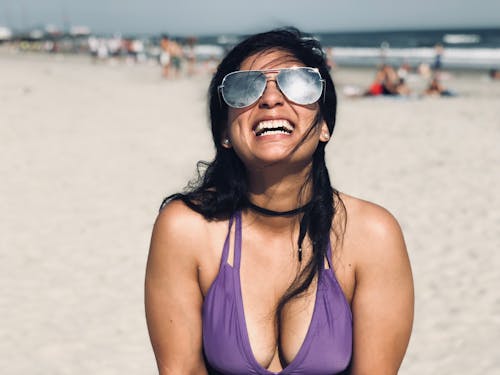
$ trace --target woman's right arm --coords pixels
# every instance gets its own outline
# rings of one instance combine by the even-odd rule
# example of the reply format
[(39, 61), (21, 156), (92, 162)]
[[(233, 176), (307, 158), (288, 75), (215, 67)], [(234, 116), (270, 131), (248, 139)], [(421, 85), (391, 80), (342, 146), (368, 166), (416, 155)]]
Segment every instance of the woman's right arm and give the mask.
[(145, 286), (145, 303), (148, 328), (160, 375), (207, 375), (202, 352), (202, 307), (203, 299), (198, 280), (198, 264), (197, 251), (200, 247), (205, 227), (202, 219), (181, 202), (176, 201), (169, 204), (161, 211), (154, 225), (146, 271)]

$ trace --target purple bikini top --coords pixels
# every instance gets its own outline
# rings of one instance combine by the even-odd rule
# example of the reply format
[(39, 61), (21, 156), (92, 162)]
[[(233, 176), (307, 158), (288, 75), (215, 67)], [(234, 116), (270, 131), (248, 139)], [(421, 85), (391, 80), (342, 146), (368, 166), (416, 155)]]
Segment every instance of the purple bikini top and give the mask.
[[(306, 336), (295, 358), (279, 373), (272, 372), (262, 367), (256, 360), (252, 352), (245, 321), (239, 273), (241, 254), (241, 213), (237, 212), (229, 221), (229, 229), (224, 245), (219, 273), (207, 292), (203, 305), (203, 349), (210, 373), (229, 375), (288, 375), (292, 374), (323, 375), (340, 374), (349, 367), (352, 351), (352, 319), (350, 307), (334, 275), (331, 258), (331, 247), (329, 243), (327, 257), (329, 268), (320, 270), (313, 314)], [(227, 263), (230, 244), (229, 240), (233, 221), (236, 223), (234, 245), (234, 266)]]

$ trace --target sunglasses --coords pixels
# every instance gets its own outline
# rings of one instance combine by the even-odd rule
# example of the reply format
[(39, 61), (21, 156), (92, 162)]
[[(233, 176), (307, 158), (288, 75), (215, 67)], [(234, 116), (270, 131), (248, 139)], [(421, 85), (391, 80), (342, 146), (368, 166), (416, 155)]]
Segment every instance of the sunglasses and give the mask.
[(270, 73), (278, 73), (271, 80), (275, 81), (281, 92), (285, 95), (288, 100), (300, 105), (307, 105), (315, 103), (324, 93), (325, 82), (316, 68), (306, 67), (294, 67), (290, 68), (262, 70), (252, 70), (236, 71), (226, 75), (218, 89), (225, 103), (229, 106), (235, 108), (243, 108), (254, 104), (263, 94), (266, 88), (268, 77)]

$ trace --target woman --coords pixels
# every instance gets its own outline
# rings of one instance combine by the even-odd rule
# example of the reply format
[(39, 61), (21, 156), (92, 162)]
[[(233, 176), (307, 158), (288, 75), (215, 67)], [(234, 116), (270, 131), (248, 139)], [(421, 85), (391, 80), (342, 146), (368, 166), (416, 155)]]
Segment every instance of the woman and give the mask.
[(388, 375), (397, 373), (409, 340), (413, 311), (413, 292), (411, 272), (403, 238), (396, 220), (383, 208), (338, 192), (332, 188), (323, 154), (335, 125), (336, 95), (320, 45), (313, 39), (303, 37), (296, 29), (280, 29), (252, 36), (238, 44), (221, 62), (210, 84), (210, 116), (216, 155), (198, 182), (188, 192), (167, 197), (154, 226), (146, 277), (146, 312), (149, 330), (160, 374), (323, 374)]

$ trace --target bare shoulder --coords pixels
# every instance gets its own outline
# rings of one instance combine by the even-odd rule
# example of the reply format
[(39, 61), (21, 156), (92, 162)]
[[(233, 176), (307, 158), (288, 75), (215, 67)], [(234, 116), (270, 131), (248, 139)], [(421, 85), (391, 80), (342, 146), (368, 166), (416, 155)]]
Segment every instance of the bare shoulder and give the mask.
[(204, 216), (188, 207), (185, 203), (179, 200), (169, 202), (159, 213), (154, 224), (151, 240), (151, 247), (150, 251), (162, 256), (176, 257), (193, 260), (199, 267), (202, 262), (206, 266), (206, 262), (218, 261), (227, 230), (227, 220), (208, 220)]
[(407, 347), (413, 320), (413, 283), (411, 269), (402, 232), (398, 222), (388, 210), (376, 204), (342, 194), (341, 198), (344, 203), (346, 215), (345, 239), (344, 246), (354, 264), (355, 289), (351, 303), (354, 323), (352, 374), (396, 374), (400, 365)]
[(203, 216), (190, 208), (183, 202), (179, 200), (174, 200), (165, 205), (160, 211), (155, 222), (155, 226), (158, 226), (158, 229), (170, 231), (173, 230), (180, 235), (190, 233), (190, 228), (199, 229), (203, 228), (208, 222)]
[(206, 242), (209, 231), (209, 222), (200, 214), (194, 211), (181, 201), (177, 200), (168, 203), (159, 213), (154, 224), (152, 238), (152, 248), (156, 249), (160, 252), (167, 252), (171, 255), (181, 255), (184, 257), (197, 257), (197, 249), (200, 249), (200, 244)]
[(406, 248), (401, 228), (395, 217), (386, 209), (381, 206), (371, 202), (350, 196), (345, 194), (341, 194), (341, 199), (345, 206), (346, 220), (345, 240), (350, 246), (356, 257), (358, 265), (372, 261), (380, 261), (387, 260), (391, 258), (406, 257)]
[(400, 232), (400, 227), (396, 219), (388, 210), (381, 206), (371, 202), (341, 193), (342, 202), (344, 203), (348, 218), (356, 228), (361, 226), (364, 230), (368, 230), (372, 235), (385, 235), (389, 232)]

